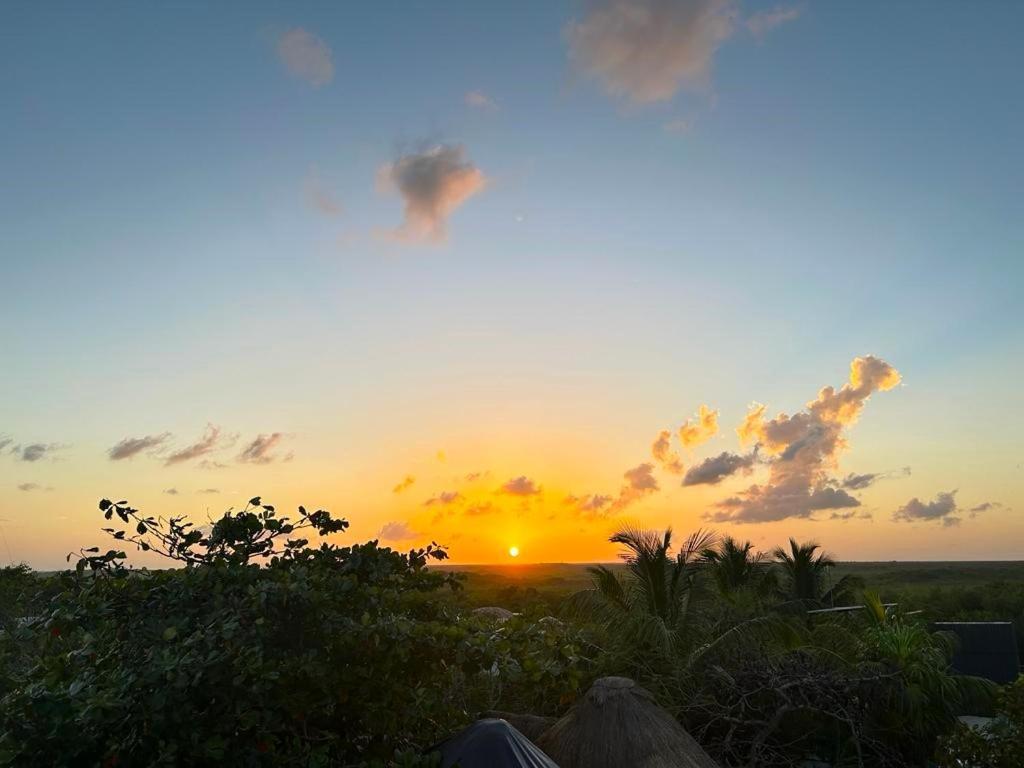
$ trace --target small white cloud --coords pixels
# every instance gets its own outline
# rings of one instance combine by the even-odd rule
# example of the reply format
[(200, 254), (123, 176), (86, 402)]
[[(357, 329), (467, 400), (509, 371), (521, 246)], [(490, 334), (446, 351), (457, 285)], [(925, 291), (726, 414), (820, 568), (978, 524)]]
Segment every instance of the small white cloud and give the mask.
[(420, 535), (408, 525), (408, 523), (400, 521), (392, 521), (385, 524), (381, 529), (378, 535), (380, 539), (388, 541), (407, 541), (418, 537)]

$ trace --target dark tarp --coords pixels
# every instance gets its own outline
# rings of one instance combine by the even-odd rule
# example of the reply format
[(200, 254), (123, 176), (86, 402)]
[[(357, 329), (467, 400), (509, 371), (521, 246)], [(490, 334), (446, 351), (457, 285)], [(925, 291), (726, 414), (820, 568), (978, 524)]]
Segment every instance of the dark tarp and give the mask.
[(449, 768), (456, 765), (460, 768), (559, 768), (549, 757), (505, 720), (492, 718), (477, 721), (432, 749), (441, 753), (443, 768)]
[(952, 660), (952, 667), (956, 672), (988, 679), (999, 684), (1006, 684), (1015, 681), (1020, 671), (1017, 646), (1013, 625), (1009, 622), (934, 622), (934, 629), (955, 633), (958, 641)]

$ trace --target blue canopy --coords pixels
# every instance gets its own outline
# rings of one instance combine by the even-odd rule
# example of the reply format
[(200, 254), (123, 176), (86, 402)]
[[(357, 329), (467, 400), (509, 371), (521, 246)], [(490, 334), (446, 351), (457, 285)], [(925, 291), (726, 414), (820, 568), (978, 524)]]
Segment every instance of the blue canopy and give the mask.
[(435, 747), (433, 751), (439, 751), (442, 756), (442, 768), (450, 768), (456, 765), (460, 768), (558, 768), (557, 764), (506, 720), (493, 718), (479, 720)]

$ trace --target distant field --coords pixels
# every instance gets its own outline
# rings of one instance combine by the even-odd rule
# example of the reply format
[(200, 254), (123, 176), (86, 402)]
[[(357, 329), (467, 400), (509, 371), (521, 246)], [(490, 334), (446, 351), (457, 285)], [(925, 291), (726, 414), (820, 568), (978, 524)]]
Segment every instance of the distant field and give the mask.
[[(991, 599), (1001, 583), (1011, 585), (1016, 593), (1024, 588), (1024, 561), (972, 562), (845, 562), (837, 564), (833, 574), (836, 579), (848, 574), (861, 577), (867, 588), (878, 592), (884, 600), (902, 600), (909, 609), (935, 605), (937, 596), (955, 595), (970, 597), (972, 592)], [(469, 602), (477, 605), (496, 604), (517, 611), (532, 602), (541, 602), (553, 608), (565, 596), (590, 586), (587, 564), (518, 564), (514, 565), (472, 565), (448, 566), (452, 570), (465, 574), (466, 597)], [(943, 610), (942, 614), (963, 613), (958, 604), (954, 612), (952, 608)], [(622, 568), (616, 562), (609, 567)]]

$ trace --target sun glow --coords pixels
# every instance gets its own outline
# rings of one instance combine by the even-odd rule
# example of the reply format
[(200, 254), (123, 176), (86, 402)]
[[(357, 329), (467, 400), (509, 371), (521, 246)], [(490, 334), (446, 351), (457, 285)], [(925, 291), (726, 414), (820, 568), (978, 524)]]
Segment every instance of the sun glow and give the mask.
[(519, 548), (516, 546), (511, 546), (508, 551), (510, 557), (515, 558), (519, 556)]

